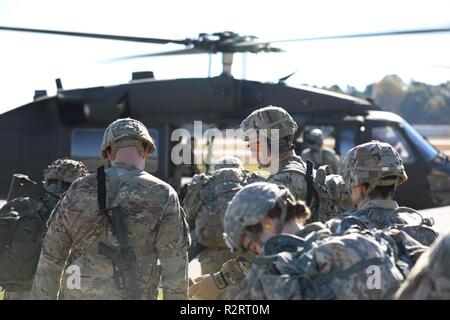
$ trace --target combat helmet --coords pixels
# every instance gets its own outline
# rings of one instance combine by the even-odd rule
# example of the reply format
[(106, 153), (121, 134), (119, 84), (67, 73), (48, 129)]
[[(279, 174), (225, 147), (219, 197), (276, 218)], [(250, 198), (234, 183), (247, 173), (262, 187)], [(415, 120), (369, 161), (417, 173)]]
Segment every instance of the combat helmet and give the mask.
[(151, 138), (147, 129), (140, 121), (130, 118), (123, 118), (115, 121), (110, 124), (105, 131), (101, 146), (101, 153), (102, 159), (107, 159), (106, 150), (110, 147), (114, 153), (118, 147), (135, 146), (139, 146), (141, 141), (148, 145), (150, 154), (155, 150), (155, 144), (153, 139)]
[(288, 202), (294, 203), (295, 199), (287, 188), (275, 184), (264, 182), (257, 182), (246, 186), (235, 195), (229, 205), (225, 213), (224, 220), (224, 240), (228, 247), (233, 251), (244, 251), (241, 245), (241, 241), (245, 231), (246, 227), (258, 224), (268, 213), (272, 209), (278, 204), (281, 209), (281, 213), (278, 233), (280, 232), (285, 221)]
[(366, 195), (372, 191), (376, 186), (382, 186), (399, 185), (405, 182), (408, 178), (404, 168), (403, 161), (396, 149), (389, 144), (374, 140), (370, 142), (359, 145), (349, 150), (344, 159), (342, 166), (342, 175), (346, 183), (347, 187), (353, 187), (367, 183), (369, 187), (364, 194)]
[(57, 159), (46, 168), (43, 173), (44, 179), (44, 189), (49, 192), (57, 194), (61, 194), (68, 190), (72, 182), (79, 178), (88, 174), (88, 171), (86, 167), (82, 162), (74, 160), (68, 159)]
[(317, 128), (310, 131), (306, 134), (305, 135), (304, 141), (309, 145), (312, 147), (319, 147), (323, 145), (323, 139), (324, 141), (322, 129)]
[[(258, 134), (270, 139), (271, 137), (271, 129), (278, 129), (280, 139), (286, 138), (289, 142), (289, 147), (293, 146), (293, 137), (298, 128), (297, 124), (290, 114), (282, 108), (270, 105), (266, 107), (258, 109), (252, 112), (247, 118), (243, 120), (239, 127), (244, 131), (244, 133), (251, 129), (257, 130)], [(249, 140), (249, 137), (244, 137), (248, 140)]]
[(220, 169), (227, 168), (242, 168), (243, 166), (242, 162), (239, 158), (232, 156), (224, 156), (220, 158), (212, 165), (211, 172), (213, 172)]

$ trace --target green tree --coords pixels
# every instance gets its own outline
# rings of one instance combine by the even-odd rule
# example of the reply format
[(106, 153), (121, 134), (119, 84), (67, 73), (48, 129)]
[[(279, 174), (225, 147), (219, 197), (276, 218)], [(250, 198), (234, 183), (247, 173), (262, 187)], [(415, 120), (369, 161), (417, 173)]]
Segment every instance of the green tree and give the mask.
[(395, 75), (387, 75), (379, 82), (373, 85), (371, 97), (376, 101), (376, 103), (387, 110), (397, 113), (400, 107), (400, 104), (403, 98), (405, 85), (403, 81), (399, 76)]
[(429, 99), (431, 98), (431, 94), (426, 85), (421, 83), (412, 83), (401, 101), (399, 109), (399, 114), (403, 117), (410, 122), (415, 123), (426, 123), (430, 120), (428, 116), (425, 111), (425, 109)]

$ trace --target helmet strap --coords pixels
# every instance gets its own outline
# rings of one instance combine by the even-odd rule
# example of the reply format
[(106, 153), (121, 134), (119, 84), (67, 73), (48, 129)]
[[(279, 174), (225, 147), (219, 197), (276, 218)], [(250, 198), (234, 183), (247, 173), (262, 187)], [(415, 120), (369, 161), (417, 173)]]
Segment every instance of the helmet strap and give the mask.
[[(243, 234), (247, 234), (249, 236), (253, 243), (255, 243), (259, 245), (262, 250), (264, 244), (260, 239), (260, 237), (252, 232), (247, 231)], [(248, 250), (245, 250), (245, 252), (248, 252)]]
[(281, 212), (280, 218), (276, 229), (276, 234), (278, 234), (282, 233), (282, 231), (285, 225), (287, 214), (287, 201), (286, 197), (283, 197), (283, 200), (277, 202), (280, 204)]

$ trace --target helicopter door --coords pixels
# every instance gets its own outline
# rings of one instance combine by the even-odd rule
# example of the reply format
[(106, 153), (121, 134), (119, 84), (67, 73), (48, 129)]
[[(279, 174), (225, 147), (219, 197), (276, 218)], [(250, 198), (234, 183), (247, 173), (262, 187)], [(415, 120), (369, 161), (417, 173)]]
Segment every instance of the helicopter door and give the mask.
[[(403, 185), (398, 188), (396, 198), (400, 205), (405, 202), (408, 202), (408, 205), (418, 209), (428, 207), (431, 200), (429, 196), (429, 186), (426, 177), (426, 175), (429, 170), (415, 147), (407, 137), (400, 126), (396, 123), (390, 124), (383, 124), (374, 124), (371, 129), (372, 140), (373, 139), (391, 144), (399, 153), (403, 160), (406, 172), (408, 176), (408, 181)], [(419, 195), (413, 197), (410, 195)]]

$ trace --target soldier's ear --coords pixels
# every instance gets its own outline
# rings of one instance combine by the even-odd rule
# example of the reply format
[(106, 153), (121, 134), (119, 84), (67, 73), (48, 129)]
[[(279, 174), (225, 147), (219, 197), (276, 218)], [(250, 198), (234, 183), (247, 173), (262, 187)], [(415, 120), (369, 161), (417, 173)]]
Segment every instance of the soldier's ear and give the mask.
[(360, 190), (361, 195), (364, 194), (367, 188), (365, 184), (361, 184), (359, 187), (359, 192)]
[(263, 230), (268, 231), (272, 231), (273, 233), (276, 227), (276, 222), (272, 219), (268, 217), (263, 217), (261, 221), (261, 225), (263, 226)]
[(111, 152), (111, 148), (107, 148), (109, 149), (106, 149), (106, 153), (109, 161), (113, 161), (114, 160), (114, 156), (112, 150)]
[(137, 146), (136, 147), (139, 155), (144, 159), (149, 155), (150, 151), (150, 145), (144, 142), (141, 144), (140, 144)]

